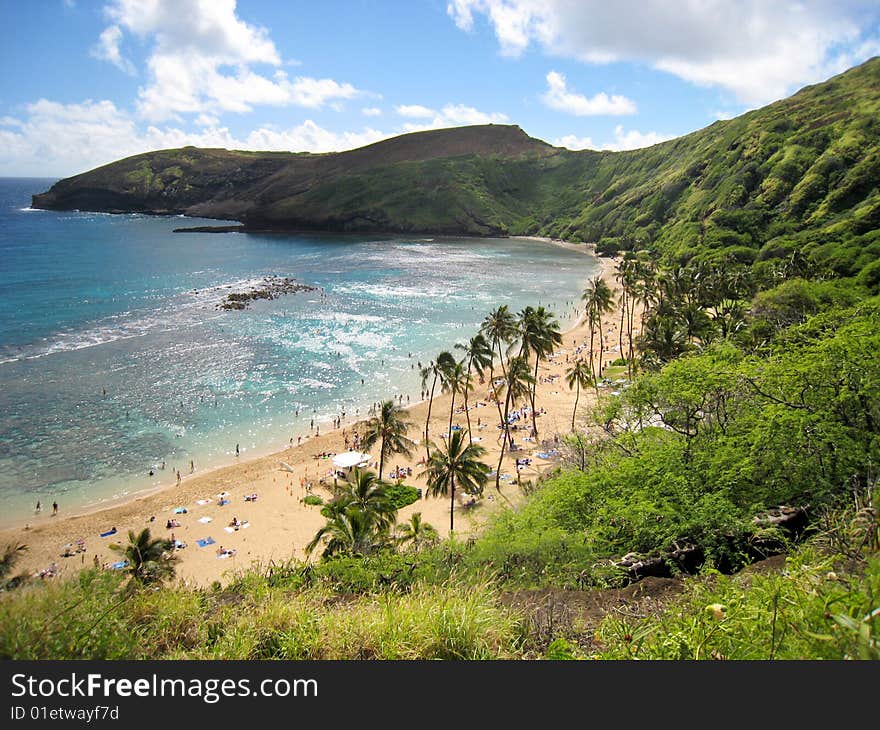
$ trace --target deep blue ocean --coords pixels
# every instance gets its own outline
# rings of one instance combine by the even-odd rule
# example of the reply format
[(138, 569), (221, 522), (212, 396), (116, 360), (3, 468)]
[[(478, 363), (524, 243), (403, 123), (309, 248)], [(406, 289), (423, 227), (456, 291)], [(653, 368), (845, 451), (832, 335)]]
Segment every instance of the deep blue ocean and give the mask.
[[(587, 279), (599, 269), (595, 259), (580, 252), (532, 241), (325, 234), (172, 233), (175, 227), (219, 224), (199, 219), (29, 210), (31, 195), (46, 190), (55, 180), (0, 178), (0, 524), (25, 521), (39, 498), (45, 506), (55, 499), (66, 513), (174, 482), (174, 469), (188, 475), (190, 459), (198, 471), (232, 461), (237, 443), (243, 457), (274, 451), (307, 434), (312, 419), (325, 430), (336, 415), (365, 416), (373, 401), (402, 395), (404, 405), (420, 399), (417, 364), (469, 337), (492, 307), (507, 303), (515, 312), (529, 304), (553, 307), (563, 328), (572, 323), (575, 303)], [(216, 309), (227, 293), (247, 290), (273, 274), (324, 289), (258, 301), (242, 312)]]

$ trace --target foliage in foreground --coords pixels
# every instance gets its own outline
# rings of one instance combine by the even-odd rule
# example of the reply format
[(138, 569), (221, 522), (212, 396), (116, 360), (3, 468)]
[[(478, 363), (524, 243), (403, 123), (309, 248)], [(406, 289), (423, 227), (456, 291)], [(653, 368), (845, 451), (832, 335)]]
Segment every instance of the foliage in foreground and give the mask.
[(597, 656), (606, 659), (728, 659), (732, 660), (811, 659), (880, 659), (880, 559), (876, 556), (869, 561), (863, 574), (847, 574), (835, 568), (838, 560), (805, 549), (788, 559), (784, 572), (765, 574), (752, 573), (728, 577), (719, 574), (694, 582), (682, 600), (660, 616), (636, 622), (616, 616), (607, 617), (597, 632), (597, 638), (605, 647)]
[(21, 659), (476, 659), (515, 658), (520, 652), (525, 627), (519, 617), (498, 603), (496, 594), (488, 584), (417, 585), (408, 593), (367, 593), (344, 600), (322, 587), (306, 588), (294, 592), (272, 586), (266, 577), (253, 573), (226, 590), (208, 591), (177, 586), (158, 590), (126, 591), (118, 575), (87, 570), (76, 580), (54, 584), (39, 584), (11, 595), (0, 604), (0, 659)]

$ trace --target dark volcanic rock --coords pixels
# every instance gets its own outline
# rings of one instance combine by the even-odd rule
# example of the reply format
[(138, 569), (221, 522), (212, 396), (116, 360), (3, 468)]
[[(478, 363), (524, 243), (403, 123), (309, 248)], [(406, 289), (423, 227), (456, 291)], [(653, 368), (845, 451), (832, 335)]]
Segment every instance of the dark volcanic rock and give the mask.
[(172, 229), (174, 233), (217, 233), (240, 232), (244, 232), (246, 228), (242, 225), (230, 225), (226, 226), (204, 226), (184, 227)]
[(272, 300), (282, 295), (305, 291), (315, 291), (317, 287), (299, 283), (289, 277), (282, 277), (270, 276), (265, 278), (260, 285), (246, 292), (236, 292), (228, 294), (225, 300), (217, 305), (217, 309), (230, 310), (242, 310), (247, 308), (252, 301), (262, 299)]

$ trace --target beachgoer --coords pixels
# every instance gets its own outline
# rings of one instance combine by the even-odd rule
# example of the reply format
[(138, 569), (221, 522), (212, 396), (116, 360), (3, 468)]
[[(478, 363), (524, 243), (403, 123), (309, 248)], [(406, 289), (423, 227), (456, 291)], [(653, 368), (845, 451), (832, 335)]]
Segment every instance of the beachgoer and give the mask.
[(58, 514), (58, 506), (57, 501), (53, 501), (53, 516)]
[(177, 475), (176, 473), (177, 479), (177, 484), (179, 485), (181, 482), (181, 475), (179, 470), (177, 470)]
[(191, 469), (191, 473), (195, 472), (194, 471), (194, 462), (192, 459), (190, 463)]
[(35, 513), (40, 513), (42, 509), (41, 502), (39, 499), (36, 504), (35, 511)]

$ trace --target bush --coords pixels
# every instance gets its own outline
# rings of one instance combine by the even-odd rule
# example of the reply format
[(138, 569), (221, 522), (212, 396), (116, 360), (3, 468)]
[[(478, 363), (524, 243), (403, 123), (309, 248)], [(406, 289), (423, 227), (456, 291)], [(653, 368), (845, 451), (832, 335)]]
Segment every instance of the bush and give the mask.
[(400, 509), (419, 500), (419, 492), (417, 488), (402, 484), (394, 484), (389, 486), (386, 492), (391, 503), (395, 509)]
[(314, 495), (308, 495), (303, 499), (303, 503), (307, 505), (314, 506), (319, 506), (324, 504), (323, 500), (320, 496)]

